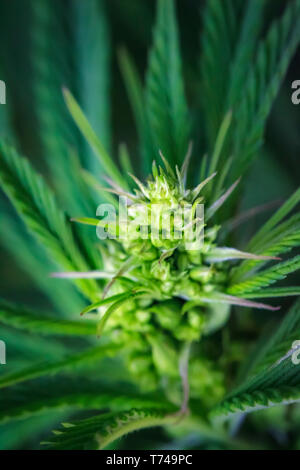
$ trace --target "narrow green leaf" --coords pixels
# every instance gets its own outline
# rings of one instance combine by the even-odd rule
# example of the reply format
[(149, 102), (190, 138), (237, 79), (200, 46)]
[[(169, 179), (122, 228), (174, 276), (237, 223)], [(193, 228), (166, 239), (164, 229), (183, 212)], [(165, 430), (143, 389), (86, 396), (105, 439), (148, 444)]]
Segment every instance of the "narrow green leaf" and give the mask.
[(292, 210), (299, 204), (300, 200), (300, 187), (276, 212), (262, 227), (255, 235), (251, 240), (247, 248), (251, 250), (258, 246), (265, 235), (272, 233), (272, 231), (285, 217), (289, 215)]
[(66, 103), (69, 110), (72, 116), (78, 127), (93, 149), (95, 153), (99, 159), (102, 166), (105, 172), (115, 181), (122, 186), (127, 186), (126, 182), (110, 156), (105, 149), (86, 118), (80, 107), (72, 95), (69, 90), (65, 89), (63, 91)]
[(30, 278), (34, 282), (38, 289), (42, 292), (49, 298), (54, 309), (59, 312), (61, 316), (65, 318), (84, 307), (84, 299), (73, 284), (69, 283), (62, 283), (58, 280), (49, 281), (49, 273), (57, 268), (56, 264), (45, 258), (43, 250), (35, 240), (22, 230), (21, 222), (13, 220), (13, 217), (2, 210), (1, 219), (6, 231), (0, 231), (0, 236), (1, 244), (15, 261)]
[(124, 173), (128, 174), (129, 173), (134, 173), (134, 170), (131, 161), (129, 152), (127, 147), (126, 144), (122, 143), (119, 147), (119, 159), (121, 167)]
[(92, 226), (105, 226), (109, 224), (107, 221), (103, 222), (99, 219), (86, 217), (75, 217), (70, 220), (73, 222), (81, 223), (82, 224)]
[(49, 439), (49, 448), (53, 450), (90, 449), (105, 449), (109, 444), (131, 432), (146, 428), (165, 425), (174, 423), (176, 419), (175, 416), (165, 411), (142, 409), (144, 410), (132, 409), (133, 410), (114, 413), (109, 413), (100, 415), (96, 415), (91, 418), (73, 423), (69, 423), (59, 430), (60, 433)]
[(247, 299), (225, 294), (220, 292), (215, 292), (211, 294), (204, 294), (200, 296), (197, 299), (186, 302), (182, 310), (182, 313), (186, 313), (189, 309), (199, 305), (200, 306), (204, 304), (215, 304), (213, 303), (228, 305), (235, 305), (245, 307), (255, 308), (268, 310), (273, 311), (280, 309), (280, 307), (275, 307), (265, 304), (261, 303), (253, 302)]
[(22, 420), (51, 410), (60, 411), (69, 411), (85, 409), (107, 409), (108, 405), (111, 410), (116, 411), (122, 411), (126, 405), (128, 407), (143, 408), (165, 409), (169, 406), (172, 411), (172, 406), (167, 403), (162, 397), (157, 394), (152, 394), (138, 393), (126, 383), (113, 383), (109, 385), (102, 381), (96, 380), (91, 381), (87, 378), (80, 380), (74, 378), (49, 377), (33, 382), (27, 383), (8, 388), (1, 391), (1, 400), (0, 423), (13, 420)]
[(239, 43), (240, 22), (243, 17), (242, 12), (244, 2), (228, 0), (228, 1), (211, 0), (206, 2), (203, 18), (203, 26), (201, 36), (202, 47), (200, 77), (201, 83), (200, 89), (202, 105), (204, 110), (205, 121), (210, 147), (210, 151), (214, 147), (221, 124), (225, 114), (229, 111), (230, 107), (224, 108), (227, 105), (226, 98), (230, 81), (231, 68), (235, 54), (236, 47)]
[(144, 174), (147, 175), (151, 172), (151, 165), (153, 160), (157, 154), (157, 149), (155, 150), (149, 127), (147, 114), (145, 108), (145, 98), (142, 84), (134, 63), (132, 59), (126, 50), (122, 48), (119, 51), (118, 58), (119, 56), (119, 63), (129, 98), (139, 138), (140, 150), (143, 166)]
[(133, 290), (111, 296), (96, 302), (90, 305), (84, 309), (81, 313), (81, 315), (83, 315), (97, 309), (98, 308), (104, 305), (109, 304), (113, 302), (117, 302), (126, 300), (132, 297), (139, 295), (140, 295), (144, 292), (137, 292), (134, 288)]
[(57, 361), (46, 361), (21, 370), (1, 375), (0, 380), (0, 388), (4, 388), (13, 385), (30, 380), (49, 375), (54, 375), (58, 373), (74, 369), (78, 367), (85, 367), (98, 361), (102, 358), (108, 356), (113, 355), (118, 351), (120, 347), (113, 345), (100, 345), (89, 349), (82, 352), (71, 355), (64, 359)]
[(233, 185), (231, 185), (229, 189), (216, 201), (209, 207), (205, 214), (205, 220), (207, 221), (220, 209), (230, 196), (240, 182), (239, 178)]
[(225, 141), (227, 135), (231, 124), (232, 118), (232, 111), (229, 111), (225, 116), (221, 124), (217, 137), (213, 153), (211, 159), (211, 161), (209, 169), (209, 173), (211, 173), (215, 172), (218, 167), (218, 164)]
[(225, 247), (215, 247), (210, 250), (205, 256), (205, 260), (210, 263), (224, 262), (224, 261), (240, 259), (261, 260), (270, 260), (274, 258), (268, 256), (258, 255), (251, 253), (241, 251), (233, 248)]

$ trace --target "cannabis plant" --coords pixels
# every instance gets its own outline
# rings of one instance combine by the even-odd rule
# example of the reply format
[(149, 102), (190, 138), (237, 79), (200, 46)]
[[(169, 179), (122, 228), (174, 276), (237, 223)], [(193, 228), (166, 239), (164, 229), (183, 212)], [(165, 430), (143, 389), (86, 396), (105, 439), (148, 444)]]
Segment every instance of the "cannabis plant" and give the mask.
[[(33, 434), (57, 425), (60, 430), (44, 439), (46, 449), (101, 449), (118, 445), (115, 441), (129, 432), (161, 425), (169, 439), (194, 434), (211, 439), (212, 445), (228, 448), (256, 447), (234, 436), (242, 421), (238, 418), (259, 409), (297, 402), (300, 396), (300, 375), (297, 356), (300, 331), (300, 304), (296, 301), (288, 313), (282, 308), (283, 323), (263, 333), (261, 318), (280, 309), (284, 297), (300, 295), (300, 288), (283, 279), (300, 268), (300, 213), (295, 209), (300, 201), (300, 188), (274, 210), (270, 218), (247, 240), (239, 239), (236, 227), (261, 211), (261, 207), (241, 214), (239, 204), (249, 169), (261, 150), (267, 118), (299, 41), (300, 0), (289, 1), (282, 15), (264, 30), (264, 0), (207, 0), (202, 13), (201, 62), (195, 69), (198, 90), (189, 108), (186, 97), (174, 0), (158, 0), (153, 37), (144, 84), (128, 51), (122, 47), (117, 54), (136, 125), (139, 145), (130, 151), (125, 143), (119, 146), (118, 158), (113, 158), (109, 120), (110, 104), (108, 98), (110, 42), (105, 2), (72, 0), (67, 11), (63, 2), (45, 0), (30, 3), (31, 26), (30, 45), (32, 106), (42, 150), (51, 177), (50, 186), (19, 153), (16, 137), (4, 115), (0, 148), (0, 185), (34, 238), (29, 239), (3, 208), (3, 242), (52, 302), (53, 314), (0, 300), (1, 339), (6, 340), (8, 353), (15, 352), (1, 372), (0, 421), (17, 420), (19, 428), (3, 426), (6, 434), (17, 428)], [(251, 350), (253, 336), (259, 340)], [(205, 157), (200, 153), (205, 144)]]

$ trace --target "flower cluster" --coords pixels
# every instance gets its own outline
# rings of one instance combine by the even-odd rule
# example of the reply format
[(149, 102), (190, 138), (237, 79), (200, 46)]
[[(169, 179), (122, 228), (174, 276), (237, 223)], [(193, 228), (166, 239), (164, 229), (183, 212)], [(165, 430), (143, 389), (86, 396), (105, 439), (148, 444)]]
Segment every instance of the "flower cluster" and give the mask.
[[(211, 222), (215, 213), (224, 203), (236, 186), (237, 182), (211, 205), (206, 208), (206, 195), (215, 175), (211, 175), (193, 189), (186, 189), (186, 160), (181, 170), (173, 170), (164, 159), (165, 170), (153, 163), (153, 171), (145, 185), (131, 175), (137, 187), (133, 193), (129, 193), (109, 179), (111, 187), (105, 189), (126, 199), (125, 212), (123, 208), (116, 227), (112, 228), (112, 221), (103, 219), (89, 222), (108, 233), (108, 237), (102, 248), (104, 263), (103, 277), (111, 277), (104, 288), (102, 300), (88, 307), (83, 313), (96, 310), (100, 318), (99, 336), (103, 331), (104, 327), (111, 339), (121, 345), (128, 370), (148, 389), (157, 387), (159, 383), (172, 383), (174, 387), (167, 386), (168, 394), (172, 389), (176, 400), (181, 375), (180, 361), (187, 344), (193, 344), (189, 359), (189, 380), (191, 392), (211, 402), (220, 398), (223, 392), (223, 374), (201, 349), (200, 338), (206, 338), (225, 324), (229, 316), (231, 305), (265, 306), (227, 295), (226, 288), (233, 260), (246, 259), (270, 259), (226, 247), (219, 247), (217, 243), (220, 226)], [(76, 221), (89, 223), (87, 218)]]

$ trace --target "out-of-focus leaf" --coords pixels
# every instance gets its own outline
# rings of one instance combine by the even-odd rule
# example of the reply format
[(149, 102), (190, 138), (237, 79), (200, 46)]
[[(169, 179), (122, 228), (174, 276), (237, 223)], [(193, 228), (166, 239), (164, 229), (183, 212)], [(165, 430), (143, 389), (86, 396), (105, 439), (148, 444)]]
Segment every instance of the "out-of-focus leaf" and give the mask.
[(48, 315), (30, 311), (24, 307), (11, 304), (0, 299), (0, 322), (4, 324), (12, 327), (30, 332), (37, 333), (44, 335), (69, 335), (73, 336), (88, 335), (96, 335), (97, 329), (97, 323), (93, 321), (80, 320), (76, 321), (56, 319)]
[(293, 347), (293, 340), (299, 335), (300, 319), (299, 301), (298, 300), (273, 336), (260, 347), (252, 361), (251, 367), (248, 370), (248, 375), (241, 384), (226, 397), (221, 404), (214, 409), (212, 415), (215, 418), (227, 418), (237, 413), (251, 412), (260, 409), (281, 404), (288, 404), (296, 402), (300, 400), (300, 371), (298, 363), (293, 360), (296, 357), (297, 361), (300, 354), (300, 347)]
[[(77, 94), (83, 110), (95, 132), (103, 144), (104, 148), (109, 151), (111, 146), (110, 113), (110, 37), (105, 4), (104, 0), (90, 0), (86, 1), (78, 0), (71, 1), (71, 8), (74, 12), (74, 23), (75, 49), (73, 53), (75, 56), (77, 72), (76, 76), (77, 84)], [(81, 160), (86, 168), (91, 170), (94, 173), (102, 169), (98, 164), (99, 160), (95, 159), (95, 155), (87, 144), (81, 154)], [(74, 48), (70, 47), (71, 52)]]
[(75, 423), (65, 423), (63, 428), (53, 434), (56, 436), (44, 444), (49, 444), (49, 448), (55, 450), (63, 449), (66, 450), (76, 449), (80, 450), (95, 449), (104, 449), (111, 443), (129, 433), (141, 429), (170, 424), (176, 419), (166, 411), (162, 411), (145, 409), (141, 410), (137, 409), (131, 409), (130, 411), (116, 412), (98, 415)]
[(0, 377), (0, 388), (4, 388), (13, 385), (26, 381), (49, 375), (53, 375), (68, 370), (66, 371), (72, 370), (78, 367), (86, 366), (100, 360), (101, 358), (115, 354), (120, 349), (116, 346), (108, 345), (100, 345), (70, 356), (65, 359), (57, 361), (45, 361), (27, 368), (23, 368), (22, 370), (5, 374)]
[(106, 409), (109, 407), (113, 411), (122, 410), (126, 407), (145, 408), (143, 407), (158, 409), (167, 407), (168, 403), (156, 394), (147, 394), (139, 393), (132, 387), (125, 383), (118, 383), (109, 385), (102, 381), (86, 379), (80, 382), (71, 378), (45, 378), (29, 384), (23, 384), (5, 389), (1, 391), (1, 399), (0, 422), (5, 422), (12, 419), (18, 420), (50, 410), (62, 411), (78, 409)]
[(74, 120), (81, 131), (93, 149), (95, 153), (99, 159), (103, 169), (107, 175), (111, 177), (115, 182), (127, 188), (127, 184), (119, 170), (114, 163), (111, 157), (107, 152), (100, 141), (98, 137), (85, 116), (78, 104), (68, 89), (64, 89), (64, 94), (66, 103), (71, 114)]

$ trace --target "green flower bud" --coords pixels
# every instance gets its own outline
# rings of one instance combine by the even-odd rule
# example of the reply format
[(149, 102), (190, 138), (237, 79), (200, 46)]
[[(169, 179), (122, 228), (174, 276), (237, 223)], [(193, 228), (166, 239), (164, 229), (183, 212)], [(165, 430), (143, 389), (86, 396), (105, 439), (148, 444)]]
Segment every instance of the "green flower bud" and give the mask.
[(191, 395), (199, 397), (200, 396), (203, 402), (208, 406), (212, 406), (216, 403), (219, 402), (224, 395), (225, 391), (224, 382), (224, 376), (222, 372), (216, 369), (213, 363), (207, 359), (195, 359), (190, 362), (189, 373), (191, 391)]
[(187, 324), (180, 324), (174, 332), (174, 336), (180, 341), (195, 341), (199, 339), (200, 337), (200, 332), (195, 329), (191, 326)]
[[(130, 316), (128, 314), (122, 319), (122, 323), (123, 327), (124, 328), (130, 331), (134, 331), (142, 333), (148, 333), (154, 330), (154, 326), (149, 322), (141, 321), (136, 312), (131, 312)], [(142, 313), (141, 311), (140, 314)]]
[(144, 300), (144, 298), (140, 298), (139, 300), (139, 297), (136, 301), (136, 305), (137, 304), (139, 308), (145, 308), (149, 307), (152, 303), (152, 300), (150, 299), (145, 298)]
[(187, 250), (187, 255), (190, 262), (196, 265), (201, 265), (202, 263), (202, 256), (200, 251), (198, 250), (189, 250), (188, 252)]
[(212, 278), (213, 277), (213, 273), (211, 268), (202, 267), (200, 268), (195, 268), (190, 271), (190, 277), (194, 280), (199, 281), (204, 284), (208, 283)]
[(161, 287), (162, 292), (166, 294), (171, 294), (173, 290), (174, 284), (173, 282), (164, 282)]
[(152, 261), (158, 258), (159, 258), (159, 254), (156, 248), (152, 245), (150, 241), (144, 240), (140, 240), (139, 242), (130, 244), (127, 249), (130, 255), (134, 255), (138, 257), (140, 259), (146, 261)]
[(221, 227), (219, 226), (213, 226), (213, 227), (205, 229), (205, 238), (210, 244), (214, 242), (215, 241), (219, 231)]
[(122, 312), (118, 315), (124, 314), (126, 312), (131, 312), (135, 310), (136, 310), (136, 301), (131, 299), (129, 299), (125, 301), (122, 306)]
[(191, 299), (197, 297), (198, 297), (201, 292), (201, 287), (197, 282), (193, 281), (188, 278), (184, 278), (180, 282), (176, 284), (174, 295), (178, 295), (186, 297)]
[[(182, 307), (186, 302), (200, 299), (204, 295), (215, 291), (224, 292), (224, 287), (228, 279), (228, 265), (220, 262), (212, 264), (214, 258), (207, 255), (218, 247), (216, 241), (220, 226), (205, 226), (204, 241), (198, 249), (190, 250), (191, 245), (187, 245), (184, 230), (192, 226), (201, 219), (197, 210), (198, 204), (202, 202), (201, 184), (196, 188), (188, 190), (178, 171), (158, 169), (154, 166), (153, 179), (144, 184), (136, 180), (138, 188), (135, 192), (138, 203), (128, 204), (127, 211), (128, 229), (127, 238), (118, 243), (112, 243), (105, 254), (105, 268), (122, 275), (116, 276), (114, 293), (127, 292), (136, 286), (139, 297), (127, 301), (113, 313), (106, 325), (114, 342), (124, 345), (124, 353), (129, 369), (148, 390), (163, 378), (167, 384), (173, 384), (180, 402), (181, 393), (179, 376), (179, 360), (183, 342), (198, 341), (203, 334), (207, 335), (219, 328), (227, 321), (230, 309), (229, 305), (213, 304), (190, 308), (182, 316)], [(204, 396), (208, 394), (212, 402), (223, 395), (223, 375), (214, 369), (213, 364), (191, 356), (190, 361), (191, 393), (195, 390)]]
[(203, 287), (203, 291), (209, 293), (215, 290), (216, 287), (215, 284), (205, 284)]
[(189, 259), (187, 254), (185, 253), (180, 253), (177, 259), (177, 264), (179, 271), (185, 271), (188, 267), (189, 263)]

